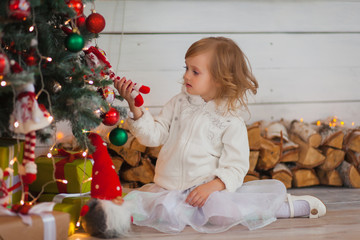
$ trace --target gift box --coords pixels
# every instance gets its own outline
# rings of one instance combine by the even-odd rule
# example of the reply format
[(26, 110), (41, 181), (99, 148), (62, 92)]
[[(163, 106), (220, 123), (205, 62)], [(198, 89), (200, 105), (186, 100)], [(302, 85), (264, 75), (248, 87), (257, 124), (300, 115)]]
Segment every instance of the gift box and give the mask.
[(43, 194), (38, 198), (37, 202), (48, 202), (53, 201), (57, 203), (55, 205), (53, 210), (69, 213), (70, 217), (69, 234), (69, 236), (75, 233), (76, 224), (79, 219), (80, 213), (82, 207), (90, 198), (90, 194), (83, 194), (83, 196), (80, 196), (80, 194)]
[[(69, 152), (61, 149), (55, 154), (53, 154), (53, 158), (49, 158), (45, 156), (36, 157), (35, 162), (37, 165), (37, 179), (31, 184), (29, 186), (31, 192), (36, 193), (41, 192), (44, 185), (44, 193), (80, 193), (89, 192), (91, 187), (91, 183), (90, 179), (92, 175), (92, 162), (90, 158), (84, 159), (81, 152)], [(53, 160), (54, 158), (55, 170), (55, 178), (59, 181), (53, 182), (54, 178), (53, 179), (54, 169)], [(68, 182), (64, 184), (63, 179)]]
[(19, 216), (0, 216), (0, 239), (53, 239), (62, 240), (68, 238), (68, 231), (70, 218), (68, 213), (56, 211), (51, 212), (40, 215), (30, 215), (32, 224), (27, 226)]
[[(24, 141), (10, 138), (0, 138), (0, 168), (4, 170), (7, 168), (13, 169), (13, 174), (5, 178), (4, 178), (7, 188), (11, 187), (20, 181), (18, 173), (18, 168), (17, 170), (18, 163), (22, 163), (24, 148)], [(21, 188), (17, 188), (11, 193), (9, 193), (9, 204), (19, 203), (21, 199)], [(18, 162), (12, 165), (9, 163), (16, 158)]]

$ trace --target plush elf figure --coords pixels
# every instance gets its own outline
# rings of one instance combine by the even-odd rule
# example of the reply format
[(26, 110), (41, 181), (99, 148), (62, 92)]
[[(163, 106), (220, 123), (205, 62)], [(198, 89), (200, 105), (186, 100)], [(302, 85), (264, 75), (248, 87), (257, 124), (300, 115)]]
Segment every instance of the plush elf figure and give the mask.
[[(16, 133), (25, 134), (24, 155), (22, 165), (19, 165), (19, 174), (21, 177), (24, 184), (24, 191), (28, 192), (28, 185), (36, 180), (37, 167), (34, 161), (35, 155), (36, 135), (35, 131), (48, 126), (51, 122), (50, 115), (42, 105), (39, 105), (36, 99), (35, 88), (32, 83), (28, 83), (15, 88), (16, 96), (16, 100), (13, 112), (10, 117), (10, 129)], [(13, 73), (22, 73), (22, 68), (15, 62), (11, 60), (11, 68)]]
[(104, 238), (114, 238), (127, 235), (131, 225), (130, 203), (124, 201), (122, 197), (122, 189), (120, 181), (110, 156), (107, 150), (106, 144), (98, 134), (92, 133), (89, 136), (92, 143), (96, 148), (96, 151), (92, 154), (94, 162), (92, 175), (91, 192), (91, 199), (83, 207), (81, 211), (82, 221), (82, 225), (87, 233), (93, 236)]
[[(119, 79), (121, 78), (115, 74), (111, 68), (111, 66), (106, 57), (106, 56), (105, 52), (98, 48), (93, 46), (92, 46), (83, 52), (85, 52), (85, 59), (89, 67), (95, 68), (102, 67), (100, 68), (104, 69), (103, 74), (108, 73), (106, 77), (112, 80)], [(147, 86), (135, 83), (131, 95), (135, 102), (135, 106), (139, 107), (143, 105), (144, 101), (142, 96), (140, 93), (144, 94), (148, 94), (150, 92), (150, 88)]]

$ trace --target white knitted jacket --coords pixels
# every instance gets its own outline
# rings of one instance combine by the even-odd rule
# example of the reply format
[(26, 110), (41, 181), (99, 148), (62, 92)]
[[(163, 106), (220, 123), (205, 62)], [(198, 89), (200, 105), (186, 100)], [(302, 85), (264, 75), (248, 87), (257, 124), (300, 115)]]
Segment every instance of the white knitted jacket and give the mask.
[(161, 112), (158, 116), (153, 118), (149, 111), (143, 110), (143, 116), (139, 119), (135, 121), (130, 118), (127, 120), (133, 135), (143, 144), (147, 146), (158, 146), (163, 145), (158, 157), (156, 164), (154, 182), (165, 189), (172, 190), (185, 190), (211, 180), (215, 178), (216, 176), (222, 180), (228, 191), (232, 192), (242, 185), (245, 176), (249, 168), (249, 146), (246, 126), (242, 118), (237, 114), (225, 114), (217, 108), (214, 101), (204, 102), (202, 98), (198, 96), (190, 95), (183, 90), (182, 92), (171, 99), (163, 108)]

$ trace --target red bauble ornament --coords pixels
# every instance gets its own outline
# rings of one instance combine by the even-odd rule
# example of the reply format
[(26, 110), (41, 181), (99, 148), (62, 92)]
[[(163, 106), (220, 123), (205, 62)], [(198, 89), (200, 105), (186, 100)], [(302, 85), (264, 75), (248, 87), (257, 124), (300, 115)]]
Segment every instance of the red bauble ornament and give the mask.
[(30, 3), (26, 0), (10, 0), (9, 3), (9, 15), (10, 17), (15, 19), (20, 20), (24, 19), (30, 15), (31, 11), (30, 7)]
[(6, 55), (2, 53), (0, 53), (0, 76), (6, 75), (10, 70), (10, 65), (8, 59)]
[(71, 8), (76, 12), (77, 16), (79, 16), (83, 14), (83, 5), (82, 0), (67, 0), (66, 3), (67, 4), (69, 8)]
[(103, 120), (104, 121), (102, 121), (104, 125), (111, 126), (116, 125), (120, 118), (120, 115), (118, 111), (114, 108), (110, 108), (110, 110), (102, 116)]
[(102, 31), (105, 27), (105, 20), (103, 16), (97, 13), (93, 13), (89, 15), (86, 20), (86, 26), (87, 30), (93, 33), (98, 33)]
[(79, 27), (80, 27), (84, 26), (86, 21), (86, 17), (84, 15), (80, 15), (82, 16), (77, 17), (76, 21), (76, 25)]

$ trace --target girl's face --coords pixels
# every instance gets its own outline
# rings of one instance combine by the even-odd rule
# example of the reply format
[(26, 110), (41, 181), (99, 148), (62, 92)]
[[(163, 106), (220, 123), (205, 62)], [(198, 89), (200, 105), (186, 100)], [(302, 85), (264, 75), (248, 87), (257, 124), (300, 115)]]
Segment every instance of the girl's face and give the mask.
[(209, 70), (209, 66), (211, 57), (212, 57), (210, 52), (206, 52), (193, 56), (189, 57), (185, 59), (186, 69), (184, 76), (183, 75), (184, 80), (184, 84), (188, 93), (192, 95), (198, 95), (202, 97), (206, 102), (213, 99), (216, 93), (216, 86), (215, 82), (211, 78)]

